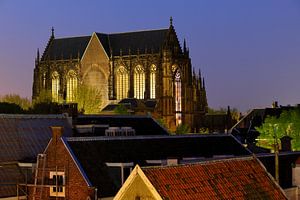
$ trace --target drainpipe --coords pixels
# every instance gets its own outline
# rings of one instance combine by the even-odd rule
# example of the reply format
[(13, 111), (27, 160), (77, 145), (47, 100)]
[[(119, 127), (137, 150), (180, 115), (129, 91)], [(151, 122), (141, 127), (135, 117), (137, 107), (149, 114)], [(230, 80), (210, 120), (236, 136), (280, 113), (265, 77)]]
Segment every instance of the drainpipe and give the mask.
[(95, 188), (95, 200), (98, 200), (97, 195), (97, 190), (99, 189)]

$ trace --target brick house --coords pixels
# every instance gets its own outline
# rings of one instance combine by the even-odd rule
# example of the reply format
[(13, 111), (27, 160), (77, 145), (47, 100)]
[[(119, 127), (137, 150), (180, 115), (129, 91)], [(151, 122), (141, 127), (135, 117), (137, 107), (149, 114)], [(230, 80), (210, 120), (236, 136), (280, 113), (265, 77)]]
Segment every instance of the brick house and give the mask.
[(0, 114), (0, 199), (19, 199), (26, 198), (26, 194), (25, 190), (19, 190), (18, 186), (25, 184), (31, 181), (32, 173), (34, 171), (37, 155), (44, 150), (52, 137), (50, 126), (60, 126), (64, 127), (64, 136), (67, 137), (72, 136), (72, 126), (69, 118), (64, 115), (35, 115), (13, 114)]
[(35, 173), (34, 184), (29, 185), (29, 199), (43, 199), (43, 200), (55, 198), (70, 199), (89, 199), (94, 198), (96, 192), (96, 188), (92, 187), (90, 182), (87, 178), (82, 169), (80, 163), (77, 161), (72, 152), (62, 138), (63, 131), (61, 127), (51, 127), (52, 129), (53, 136), (43, 154), (40, 155), (37, 161), (37, 167)]
[(53, 127), (53, 137), (37, 163), (38, 169), (35, 173), (34, 183), (28, 184), (29, 196), (31, 199), (33, 196), (37, 199), (51, 199), (55, 198), (62, 199), (112, 199), (120, 188), (136, 164), (142, 166), (165, 165), (172, 163), (188, 163), (200, 160), (224, 158), (249, 155), (248, 151), (230, 135), (200, 135), (178, 136), (161, 135), (145, 136), (112, 136), (64, 137), (60, 137), (62, 129), (58, 127)]
[(214, 199), (259, 199), (263, 200), (268, 199), (287, 199), (282, 189), (267, 172), (263, 165), (256, 158), (248, 157), (238, 158), (213, 161), (209, 161), (193, 164), (159, 167), (151, 167), (141, 168), (137, 165), (113, 200), (126, 200), (130, 199), (141, 200), (164, 200), (162, 199), (175, 200)]

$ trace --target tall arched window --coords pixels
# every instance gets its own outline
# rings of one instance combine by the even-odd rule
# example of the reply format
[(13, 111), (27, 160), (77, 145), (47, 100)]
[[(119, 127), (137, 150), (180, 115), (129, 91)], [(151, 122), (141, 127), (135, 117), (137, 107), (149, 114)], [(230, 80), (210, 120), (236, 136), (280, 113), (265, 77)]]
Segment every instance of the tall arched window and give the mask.
[(150, 69), (150, 97), (151, 99), (155, 99), (156, 97), (156, 89), (155, 91), (156, 85), (156, 71), (157, 69), (155, 65), (152, 65)]
[(58, 72), (54, 71), (52, 74), (52, 101), (54, 102), (58, 102), (59, 100), (59, 95), (60, 83), (59, 76)]
[(77, 76), (75, 72), (76, 71), (70, 70), (67, 75), (67, 83), (66, 100), (68, 102), (74, 102), (76, 99), (77, 87), (78, 81)]
[(181, 115), (182, 109), (182, 96), (181, 75), (179, 70), (178, 68), (175, 74), (174, 81), (175, 79), (175, 104), (176, 120), (176, 125), (178, 125), (182, 123), (182, 113)]
[(42, 86), (44, 90), (46, 87), (46, 72), (44, 72), (43, 75), (42, 79), (43, 77), (43, 85)]
[(134, 72), (134, 98), (141, 99), (145, 98), (144, 97), (145, 87), (145, 74), (143, 69), (142, 66), (139, 65), (135, 67)]
[(127, 71), (125, 67), (124, 66), (120, 66), (117, 71), (116, 74), (116, 81), (117, 99), (121, 100), (119, 99), (127, 98), (128, 96), (129, 84), (128, 80), (128, 76), (129, 76)]

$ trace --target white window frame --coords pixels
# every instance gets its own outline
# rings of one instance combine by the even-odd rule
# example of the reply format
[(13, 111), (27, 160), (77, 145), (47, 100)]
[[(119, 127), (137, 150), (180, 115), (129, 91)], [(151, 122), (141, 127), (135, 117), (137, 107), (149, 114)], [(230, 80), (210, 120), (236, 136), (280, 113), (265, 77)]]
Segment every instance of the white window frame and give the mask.
[[(63, 186), (59, 185), (59, 186), (54, 183), (56, 185), (51, 186), (50, 189), (50, 196), (61, 197), (65, 197), (65, 174), (66, 173), (62, 172), (51, 171), (50, 174), (50, 179), (53, 179), (54, 176), (62, 176), (63, 178)], [(62, 188), (62, 192), (58, 192), (57, 188), (60, 187)], [(54, 187), (57, 190), (55, 191), (54, 192)]]

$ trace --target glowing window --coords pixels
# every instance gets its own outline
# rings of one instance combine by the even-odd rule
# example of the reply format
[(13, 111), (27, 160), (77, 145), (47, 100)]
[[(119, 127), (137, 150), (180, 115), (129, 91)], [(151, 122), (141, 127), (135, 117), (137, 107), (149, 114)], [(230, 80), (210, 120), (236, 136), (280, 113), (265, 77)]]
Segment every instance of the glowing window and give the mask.
[(141, 99), (145, 98), (144, 97), (145, 87), (145, 74), (143, 68), (139, 65), (135, 67), (134, 74), (134, 98)]
[(46, 73), (43, 73), (43, 89), (45, 89), (46, 85)]
[(66, 100), (68, 102), (74, 102), (76, 99), (77, 86), (78, 82), (77, 76), (75, 72), (76, 71), (70, 70), (67, 75), (67, 83)]
[(182, 118), (181, 114), (182, 108), (182, 96), (181, 91), (182, 93), (181, 88), (181, 75), (179, 70), (177, 70), (175, 76), (175, 103), (176, 119), (176, 125), (178, 125), (182, 123)]
[(116, 79), (117, 99), (121, 99), (129, 97), (128, 96), (129, 85), (128, 78), (128, 73), (125, 67), (124, 66), (120, 66), (117, 71), (116, 74)]
[(156, 85), (156, 71), (157, 69), (155, 65), (152, 65), (150, 69), (150, 97), (151, 99), (155, 99), (156, 97), (156, 89), (155, 91)]
[(59, 87), (60, 83), (59, 76), (58, 72), (54, 71), (56, 72), (53, 72), (52, 77), (52, 101), (57, 102), (59, 101), (59, 93), (60, 85)]
[(50, 179), (52, 179), (53, 186), (50, 187), (50, 196), (63, 197), (65, 197), (65, 176), (64, 172), (60, 172), (52, 171), (50, 173)]

